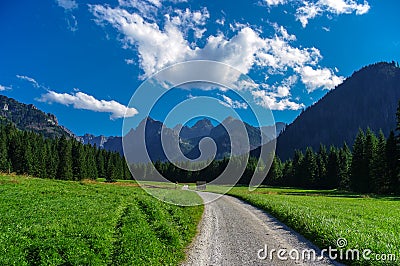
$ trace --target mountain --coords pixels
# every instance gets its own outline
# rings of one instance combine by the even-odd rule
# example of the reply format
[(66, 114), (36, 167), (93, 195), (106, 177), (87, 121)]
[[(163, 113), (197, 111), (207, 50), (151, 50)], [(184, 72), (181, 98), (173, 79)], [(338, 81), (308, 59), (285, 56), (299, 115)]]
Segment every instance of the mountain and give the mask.
[(276, 122), (275, 126), (262, 126), (260, 129), (261, 131), (264, 135), (270, 137), (266, 140), (268, 141), (272, 139), (270, 138), (276, 138), (285, 130), (286, 126), (286, 124), (282, 122)]
[(31, 131), (42, 134), (46, 137), (55, 138), (65, 136), (68, 138), (77, 138), (71, 131), (64, 127), (59, 125), (56, 117), (52, 114), (44, 112), (38, 109), (32, 104), (27, 104), (21, 103), (15, 100), (16, 99), (9, 98), (3, 95), (0, 95), (0, 119), (2, 123), (11, 123), (15, 125), (15, 127), (21, 130), (26, 130)]
[(277, 140), (277, 154), (280, 158), (285, 160), (293, 155), (295, 149), (299, 149), (304, 151), (308, 145), (317, 150), (320, 144), (341, 146), (345, 141), (348, 145), (352, 145), (359, 128), (366, 130), (368, 126), (372, 131), (377, 132), (381, 129), (386, 137), (393, 128), (395, 128), (396, 118), (395, 114), (400, 96), (400, 68), (394, 62), (390, 63), (382, 62), (367, 66), (354, 73), (335, 89), (329, 92), (316, 103), (301, 113), (280, 135)]
[[(229, 136), (224, 126), (232, 130), (233, 147), (236, 155), (243, 154), (248, 151), (244, 144), (240, 139), (242, 135), (238, 129), (243, 125), (249, 137), (250, 149), (254, 149), (261, 145), (261, 135), (263, 134), (265, 139), (270, 140), (277, 134), (267, 132), (263, 133), (260, 128), (255, 127), (236, 119), (229, 117), (220, 124), (214, 127), (210, 120), (206, 118), (199, 120), (192, 126), (186, 126), (178, 125), (171, 129), (165, 126), (162, 122), (154, 120), (149, 116), (140, 122), (136, 129), (131, 129), (129, 133), (124, 137), (114, 137), (94, 136), (90, 134), (86, 134), (79, 138), (84, 144), (91, 144), (112, 151), (116, 151), (123, 154), (122, 142), (124, 141), (128, 147), (126, 156), (130, 162), (147, 162), (149, 159), (143, 156), (144, 150), (143, 139), (146, 139), (146, 148), (152, 161), (167, 161), (166, 152), (171, 155), (169, 159), (176, 161), (184, 161), (186, 157), (194, 160), (200, 156), (199, 142), (205, 137), (213, 139), (216, 144), (216, 158), (220, 159), (230, 154), (232, 149)], [(282, 124), (277, 123), (277, 129), (282, 128)], [(161, 143), (162, 138), (166, 140), (163, 147)], [(203, 154), (207, 159), (212, 155)], [(179, 146), (175, 146), (178, 142)]]
[(180, 131), (181, 132), (177, 132), (181, 138), (186, 139), (192, 139), (200, 137), (208, 136), (213, 129), (214, 127), (209, 119), (203, 118), (195, 123), (192, 127), (177, 125), (174, 129), (176, 132), (178, 128), (182, 127)]
[[(216, 159), (221, 159), (229, 155), (233, 152), (234, 155), (240, 155), (249, 152), (249, 148), (243, 140), (243, 136), (240, 129), (244, 126), (249, 140), (250, 150), (258, 147), (262, 144), (261, 141), (261, 137), (262, 133), (261, 130), (237, 119), (231, 117), (227, 117), (223, 122), (212, 129), (207, 137), (213, 139), (216, 145)], [(198, 139), (196, 144), (190, 152), (185, 155), (189, 158), (194, 159), (200, 157), (199, 141)], [(232, 133), (228, 135), (227, 127)]]
[(104, 148), (104, 144), (108, 142), (109, 138), (102, 135), (98, 136), (97, 136), (90, 134), (86, 134), (83, 136), (78, 137), (78, 140), (83, 143), (86, 144), (91, 144), (93, 147), (94, 145), (101, 148)]

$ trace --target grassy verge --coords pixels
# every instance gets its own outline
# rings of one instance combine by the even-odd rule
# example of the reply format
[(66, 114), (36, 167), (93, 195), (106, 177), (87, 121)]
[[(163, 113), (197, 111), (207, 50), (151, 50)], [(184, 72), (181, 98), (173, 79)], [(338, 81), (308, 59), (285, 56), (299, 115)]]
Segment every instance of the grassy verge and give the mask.
[[(176, 265), (185, 258), (184, 250), (195, 235), (197, 224), (202, 214), (203, 206), (181, 207), (164, 203), (150, 196), (135, 184), (127, 182), (111, 184), (95, 182), (68, 182), (13, 176), (0, 175), (0, 265)], [(201, 201), (197, 194), (189, 191), (168, 191), (168, 197), (186, 197), (188, 201)]]
[[(302, 234), (321, 248), (327, 248), (328, 246), (337, 247), (337, 238), (344, 238), (348, 241), (344, 250), (357, 248), (361, 250), (368, 249), (372, 250), (371, 259), (366, 261), (360, 255), (360, 260), (349, 260), (345, 262), (354, 265), (400, 265), (400, 198), (382, 197), (377, 198), (334, 191), (306, 190), (279, 188), (260, 188), (250, 193), (247, 187), (235, 187), (228, 193), (269, 212), (281, 221)], [(386, 261), (378, 261), (374, 254), (395, 254), (396, 261), (389, 261), (386, 255)], [(208, 190), (217, 192), (222, 189), (212, 185)]]

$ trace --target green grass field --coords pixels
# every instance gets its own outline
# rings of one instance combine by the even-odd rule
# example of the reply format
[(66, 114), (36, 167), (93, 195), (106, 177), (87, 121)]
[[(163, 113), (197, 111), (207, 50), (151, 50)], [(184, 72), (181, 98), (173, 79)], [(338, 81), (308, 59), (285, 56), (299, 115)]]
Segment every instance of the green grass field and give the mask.
[[(372, 250), (374, 254), (395, 254), (396, 261), (363, 260), (359, 261), (352, 260), (345, 263), (357, 265), (400, 265), (400, 198), (382, 197), (377, 198), (334, 191), (304, 190), (281, 188), (260, 188), (250, 193), (247, 187), (235, 187), (229, 193), (265, 210), (315, 243), (318, 247), (325, 248), (329, 246), (335, 247), (338, 238), (345, 238), (349, 244), (343, 249), (352, 248), (357, 248), (361, 250), (368, 249)], [(216, 186), (212, 186), (207, 189), (218, 192), (221, 188)]]
[[(181, 207), (164, 203), (150, 196), (133, 182), (118, 182), (114, 184), (95, 182), (72, 182), (49, 180), (15, 176), (0, 176), (0, 265), (176, 265), (185, 258), (184, 250), (196, 234), (197, 223), (201, 218), (203, 206), (189, 207)], [(168, 200), (177, 197), (194, 203), (202, 201), (194, 192), (163, 189)]]

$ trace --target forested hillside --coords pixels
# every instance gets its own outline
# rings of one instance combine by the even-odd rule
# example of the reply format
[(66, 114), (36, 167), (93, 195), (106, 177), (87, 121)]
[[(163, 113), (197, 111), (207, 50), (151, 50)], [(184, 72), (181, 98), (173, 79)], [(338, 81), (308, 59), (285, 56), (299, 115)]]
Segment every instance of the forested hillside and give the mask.
[(46, 138), (42, 135), (28, 131), (22, 131), (10, 124), (5, 125), (0, 125), (0, 172), (14, 172), (18, 174), (25, 174), (43, 178), (47, 178), (67, 180), (75, 180), (105, 178), (108, 180), (119, 179), (130, 179), (131, 175), (123, 157), (118, 152), (111, 152), (88, 145), (83, 144), (74, 139), (67, 139), (64, 135), (60, 138)]
[(390, 63), (377, 63), (363, 68), (355, 73), (335, 89), (326, 94), (323, 98), (300, 114), (280, 135), (277, 140), (277, 155), (284, 160), (292, 156), (295, 149), (299, 149), (305, 152), (306, 147), (311, 146), (314, 150), (318, 150), (320, 144), (342, 146), (344, 142), (351, 146), (357, 133), (360, 128), (365, 130), (369, 127), (376, 135), (381, 129), (386, 137), (395, 126), (395, 114), (398, 100), (400, 97), (400, 69), (397, 63), (394, 62)]

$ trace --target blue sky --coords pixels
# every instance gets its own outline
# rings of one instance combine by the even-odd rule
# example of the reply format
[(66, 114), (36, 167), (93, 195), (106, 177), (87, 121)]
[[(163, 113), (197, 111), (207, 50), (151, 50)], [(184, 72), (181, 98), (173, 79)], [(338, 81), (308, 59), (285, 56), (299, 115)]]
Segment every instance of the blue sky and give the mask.
[[(204, 59), (226, 63), (248, 75), (258, 85), (247, 90), (258, 108), (271, 109), (276, 121), (291, 122), (303, 108), (312, 104), (362, 66), (381, 61), (400, 61), (400, 35), (397, 17), (400, 5), (396, 0), (377, 1), (369, 0), (262, 0), (234, 2), (228, 1), (162, 0), (121, 0), (117, 1), (77, 0), (44, 0), (40, 1), (0, 1), (0, 93), (25, 103), (32, 103), (42, 110), (56, 114), (60, 123), (79, 135), (89, 132), (98, 135), (120, 135), (125, 112), (132, 120), (132, 127), (147, 115), (140, 110), (138, 101), (129, 103), (133, 94), (141, 83), (161, 69), (182, 61)], [(163, 119), (172, 107), (181, 101), (201, 96), (213, 97), (228, 109), (238, 112), (243, 119), (254, 125), (253, 118), (242, 99), (232, 91), (187, 88), (170, 90), (150, 114), (157, 119)], [(179, 113), (170, 122), (170, 126), (184, 118)], [(230, 112), (220, 111), (221, 118)]]

